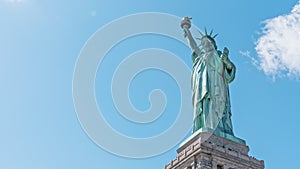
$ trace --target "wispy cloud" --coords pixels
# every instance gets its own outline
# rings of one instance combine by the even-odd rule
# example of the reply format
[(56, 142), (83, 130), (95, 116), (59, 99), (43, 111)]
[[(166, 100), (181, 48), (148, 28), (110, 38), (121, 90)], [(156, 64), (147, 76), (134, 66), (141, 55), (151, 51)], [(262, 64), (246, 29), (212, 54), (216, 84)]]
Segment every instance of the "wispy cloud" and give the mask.
[(266, 73), (264, 74), (270, 75), (274, 77), (278, 76), (279, 77), (285, 76), (296, 77), (296, 78), (300, 77), (300, 0), (293, 8), (291, 12), (287, 15), (283, 15), (264, 21), (265, 25), (262, 32), (262, 36), (257, 40), (255, 49), (258, 55), (258, 64), (261, 69)]
[(251, 63), (256, 67), (260, 69), (259, 65), (259, 61), (253, 57), (251, 56), (250, 51), (246, 50), (247, 51), (239, 51), (239, 52), (241, 55), (246, 57), (251, 60)]

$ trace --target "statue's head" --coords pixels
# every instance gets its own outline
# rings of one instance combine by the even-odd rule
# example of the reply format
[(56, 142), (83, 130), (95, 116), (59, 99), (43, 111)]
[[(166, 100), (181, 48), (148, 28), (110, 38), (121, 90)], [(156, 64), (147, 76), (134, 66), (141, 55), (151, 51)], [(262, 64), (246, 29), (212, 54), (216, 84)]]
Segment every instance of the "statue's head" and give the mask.
[(201, 44), (199, 45), (201, 45), (203, 49), (208, 50), (206, 49), (210, 50), (210, 48), (217, 50), (217, 46), (215, 41), (214, 38), (219, 34), (217, 34), (213, 36), (212, 37), (213, 30), (209, 33), (211, 34), (207, 34), (207, 31), (205, 27), (205, 36), (200, 30), (199, 32), (201, 35), (201, 37), (196, 39), (202, 40), (201, 41)]
[(211, 36), (207, 35), (206, 35), (202, 37), (201, 40), (201, 47), (202, 45), (203, 49), (212, 48), (216, 50), (217, 50), (217, 46), (215, 41)]

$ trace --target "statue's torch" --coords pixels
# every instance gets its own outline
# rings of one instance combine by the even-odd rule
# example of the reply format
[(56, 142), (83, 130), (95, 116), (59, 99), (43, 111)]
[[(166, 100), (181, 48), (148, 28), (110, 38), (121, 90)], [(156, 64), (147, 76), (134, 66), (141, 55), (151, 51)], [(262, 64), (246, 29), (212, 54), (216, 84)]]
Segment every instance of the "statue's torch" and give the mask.
[(191, 26), (191, 21), (189, 21), (193, 18), (185, 17), (184, 17), (181, 22), (181, 28), (184, 29), (189, 29)]

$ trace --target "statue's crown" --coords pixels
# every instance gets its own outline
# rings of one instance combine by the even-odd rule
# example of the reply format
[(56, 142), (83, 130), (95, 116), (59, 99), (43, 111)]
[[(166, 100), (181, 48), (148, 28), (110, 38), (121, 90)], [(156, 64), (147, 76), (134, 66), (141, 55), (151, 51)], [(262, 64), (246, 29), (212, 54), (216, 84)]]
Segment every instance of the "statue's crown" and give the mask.
[(206, 38), (210, 40), (213, 44), (216, 50), (217, 48), (217, 47), (216, 43), (214, 39), (218, 36), (218, 34), (212, 35), (213, 33), (213, 28), (208, 35), (207, 30), (205, 27), (205, 34), (203, 34), (199, 29), (198, 32), (200, 33), (201, 37), (196, 39), (203, 40), (201, 39)]

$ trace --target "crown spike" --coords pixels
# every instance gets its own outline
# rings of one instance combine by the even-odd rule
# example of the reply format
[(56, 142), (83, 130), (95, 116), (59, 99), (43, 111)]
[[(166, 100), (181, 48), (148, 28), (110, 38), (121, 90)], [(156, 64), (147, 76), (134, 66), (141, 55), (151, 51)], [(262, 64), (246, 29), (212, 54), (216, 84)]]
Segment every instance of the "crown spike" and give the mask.
[(200, 34), (202, 39), (203, 35), (204, 36), (202, 32), (199, 30), (198, 31)]
[(212, 38), (216, 38), (218, 35), (219, 34), (215, 34)]
[(213, 30), (214, 29), (212, 29), (209, 36), (212, 36)]
[(207, 30), (205, 26), (205, 35), (207, 35)]

